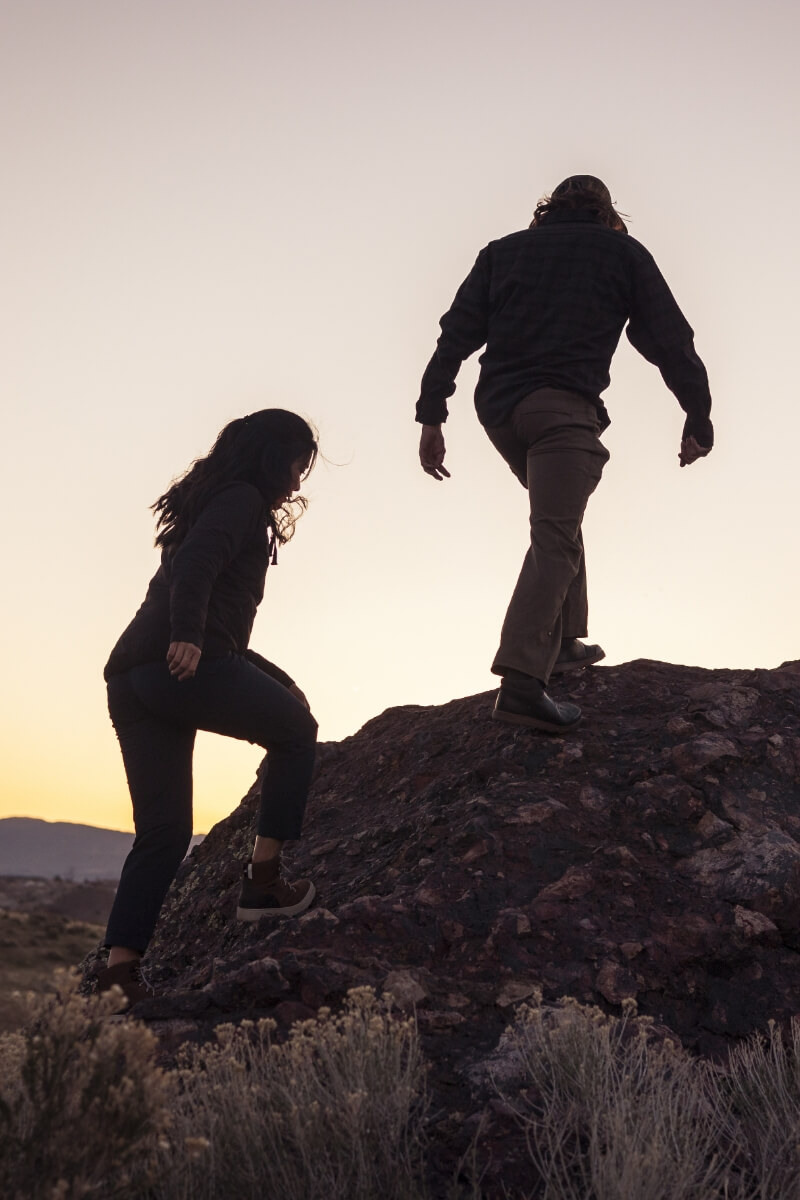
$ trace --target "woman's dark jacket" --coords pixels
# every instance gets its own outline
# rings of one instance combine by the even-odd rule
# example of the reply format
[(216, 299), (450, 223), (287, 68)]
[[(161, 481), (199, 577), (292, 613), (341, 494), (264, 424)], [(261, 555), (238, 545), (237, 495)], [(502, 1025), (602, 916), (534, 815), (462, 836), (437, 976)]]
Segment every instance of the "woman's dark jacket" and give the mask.
[(292, 682), (290, 675), (247, 648), (257, 608), (262, 598), (271, 549), (268, 534), (269, 514), (260, 492), (251, 484), (235, 481), (214, 493), (178, 547), (163, 550), (161, 564), (151, 581), (143, 603), (113, 649), (103, 674), (106, 679), (144, 663), (164, 661), (171, 642), (188, 642), (201, 648), (204, 658), (219, 657), (232, 653), (242, 655), (288, 688)]

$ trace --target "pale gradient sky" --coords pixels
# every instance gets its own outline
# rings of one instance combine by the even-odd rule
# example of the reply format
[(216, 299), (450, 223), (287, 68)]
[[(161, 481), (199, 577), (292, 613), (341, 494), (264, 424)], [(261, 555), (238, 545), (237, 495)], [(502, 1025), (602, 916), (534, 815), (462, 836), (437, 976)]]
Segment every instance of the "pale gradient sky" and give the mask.
[[(309, 695), (324, 739), (341, 738), (392, 704), (437, 703), (494, 686), (488, 667), (528, 534), (525, 496), (479, 428), (471, 402), (477, 362), (463, 367), (446, 431), (451, 482), (437, 485), (418, 468), (414, 404), (442, 313), (485, 242), (526, 225), (537, 198), (571, 172), (599, 174), (659, 264), (691, 323), (711, 380), (718, 447), (709, 459), (681, 472), (676, 461), (683, 414), (656, 372), (622, 341), (605, 398), (614, 423), (605, 438), (613, 456), (585, 518), (592, 638), (603, 641), (610, 664), (641, 656), (714, 667), (772, 666), (798, 656), (796, 345), (800, 168), (796, 151), (798, 9), (795, 3), (587, 3), (545, 8), (517, 0), (306, 3), (233, 0), (1, 0), (0, 41), (2, 424), (0, 479), (3, 500), (2, 761), (0, 812), (131, 828), (130, 807), (117, 747), (106, 713), (101, 667), (157, 565), (148, 505), (235, 415), (273, 405), (296, 409), (317, 423), (325, 456), (305, 488), (312, 505), (269, 579), (251, 644), (290, 672)], [(202, 734), (196, 758), (196, 829), (205, 830), (234, 806), (251, 783), (261, 750)]]

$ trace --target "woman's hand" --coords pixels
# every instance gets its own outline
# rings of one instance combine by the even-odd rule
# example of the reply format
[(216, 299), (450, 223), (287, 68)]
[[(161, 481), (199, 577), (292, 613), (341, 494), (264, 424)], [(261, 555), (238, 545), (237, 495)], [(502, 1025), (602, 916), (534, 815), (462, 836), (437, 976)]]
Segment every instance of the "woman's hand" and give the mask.
[(293, 682), (288, 689), (292, 695), (294, 695), (310, 712), (310, 705), (305, 695), (299, 687)]
[(191, 643), (183, 642), (174, 642), (169, 645), (166, 659), (171, 675), (179, 681), (194, 677), (202, 653), (200, 648)]

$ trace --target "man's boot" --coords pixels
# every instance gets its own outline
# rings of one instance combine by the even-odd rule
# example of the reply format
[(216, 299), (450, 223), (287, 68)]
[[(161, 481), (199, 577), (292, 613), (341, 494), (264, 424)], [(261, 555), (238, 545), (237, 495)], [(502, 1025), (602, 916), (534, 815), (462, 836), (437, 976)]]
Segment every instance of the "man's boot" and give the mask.
[(562, 639), (560, 651), (557, 659), (551, 671), (551, 676), (586, 667), (594, 664), (605, 658), (605, 653), (599, 645), (583, 643), (577, 638)]
[(566, 702), (556, 702), (548, 695), (542, 682), (534, 678), (521, 676), (504, 677), (492, 715), (492, 719), (551, 733), (564, 733), (576, 727), (582, 718), (579, 706)]

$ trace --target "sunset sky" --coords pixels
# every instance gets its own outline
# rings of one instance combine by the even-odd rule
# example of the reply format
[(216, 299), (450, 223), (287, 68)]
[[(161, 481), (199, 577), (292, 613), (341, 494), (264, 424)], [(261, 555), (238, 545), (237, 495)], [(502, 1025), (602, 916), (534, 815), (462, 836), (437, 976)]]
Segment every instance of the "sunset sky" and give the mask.
[[(442, 315), (483, 244), (528, 224), (536, 200), (569, 173), (594, 173), (606, 180), (634, 235), (652, 251), (690, 322), (711, 380), (717, 449), (689, 470), (677, 467), (682, 413), (656, 371), (622, 341), (605, 399), (614, 423), (604, 438), (613, 456), (585, 520), (592, 639), (604, 643), (610, 664), (643, 657), (714, 667), (772, 666), (800, 656), (798, 564), (797, 236), (798, 6), (790, 1), (538, 5), (522, 0), (340, 0), (335, 5), (305, 0), (1, 0), (0, 15), (2, 422), (0, 485), (3, 494), (2, 771), (0, 813), (131, 828), (130, 806), (116, 741), (106, 715), (102, 665), (157, 567), (150, 504), (233, 417), (269, 405), (296, 409), (318, 426), (324, 456), (306, 485), (311, 507), (269, 578), (251, 644), (291, 673), (310, 698), (323, 739), (341, 739), (393, 704), (435, 704), (493, 687), (489, 666), (527, 538), (527, 499), (478, 426), (471, 401), (478, 363), (464, 365), (446, 429), (451, 481), (437, 484), (419, 469), (414, 404)], [(196, 830), (204, 831), (233, 808), (251, 784), (261, 750), (202, 734), (196, 756)]]

